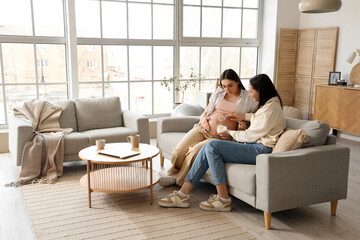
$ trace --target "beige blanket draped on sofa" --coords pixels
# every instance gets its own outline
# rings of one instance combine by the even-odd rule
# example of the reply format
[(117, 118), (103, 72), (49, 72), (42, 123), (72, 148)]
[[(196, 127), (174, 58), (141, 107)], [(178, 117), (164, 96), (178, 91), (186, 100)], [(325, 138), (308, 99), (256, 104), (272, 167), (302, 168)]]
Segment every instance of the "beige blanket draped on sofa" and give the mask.
[(4, 185), (15, 187), (30, 183), (55, 183), (58, 177), (62, 175), (63, 171), (64, 145), (63, 136), (73, 130), (71, 128), (63, 129), (60, 127), (59, 120), (63, 108), (61, 107), (42, 100), (30, 100), (32, 101), (25, 102), (19, 106), (14, 108), (13, 112), (16, 117), (24, 119), (32, 124), (34, 131), (33, 135), (29, 138), (24, 147), (20, 176), (18, 180), (14, 182)]

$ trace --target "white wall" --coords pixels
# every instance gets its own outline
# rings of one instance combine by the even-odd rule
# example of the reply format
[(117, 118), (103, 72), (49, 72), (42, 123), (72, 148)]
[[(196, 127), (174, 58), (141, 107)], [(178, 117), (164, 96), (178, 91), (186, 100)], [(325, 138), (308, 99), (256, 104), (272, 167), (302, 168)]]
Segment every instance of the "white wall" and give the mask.
[(276, 79), (275, 73), (276, 69), (277, 37), (280, 28), (288, 28), (295, 29), (299, 28), (299, 18), (300, 14), (298, 10), (298, 6), (299, 0), (264, 0), (263, 10), (264, 12), (262, 21), (263, 27), (261, 33), (261, 60), (260, 69), (259, 73), (264, 73), (268, 75), (272, 80)]

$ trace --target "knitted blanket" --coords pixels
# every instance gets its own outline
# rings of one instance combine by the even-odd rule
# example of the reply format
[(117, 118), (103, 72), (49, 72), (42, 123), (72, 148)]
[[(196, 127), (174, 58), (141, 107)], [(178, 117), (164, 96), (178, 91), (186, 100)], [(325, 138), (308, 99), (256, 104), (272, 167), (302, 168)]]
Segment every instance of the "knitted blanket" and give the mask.
[(69, 133), (73, 130), (71, 128), (63, 129), (60, 127), (59, 120), (63, 108), (61, 107), (42, 100), (31, 100), (20, 105), (14, 108), (13, 112), (15, 116), (24, 119), (32, 124), (34, 131), (33, 135), (28, 140), (25, 144), (23, 152), (21, 170), (20, 175), (18, 180), (14, 182), (4, 185), (15, 187), (30, 183), (55, 183), (58, 177), (62, 175), (63, 171), (64, 144), (63, 135)]

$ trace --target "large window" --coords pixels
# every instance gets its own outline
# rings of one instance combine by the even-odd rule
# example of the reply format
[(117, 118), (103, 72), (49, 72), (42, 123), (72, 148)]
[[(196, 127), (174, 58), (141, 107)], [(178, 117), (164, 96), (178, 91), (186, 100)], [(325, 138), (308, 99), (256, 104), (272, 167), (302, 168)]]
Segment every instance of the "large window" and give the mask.
[[(86, 98), (117, 96), (121, 98), (122, 108), (150, 116), (160, 116), (172, 112), (172, 104), (178, 96), (161, 85), (162, 79), (177, 76), (184, 81), (190, 78), (191, 73), (200, 75), (204, 78), (195, 89), (187, 89), (185, 96), (185, 102), (195, 102), (198, 90), (214, 91), (215, 82), (224, 69), (233, 68), (245, 82), (257, 72), (259, 39), (258, 41), (260, 7), (259, 0), (185, 0), (181, 1), (165, 0), (0, 0), (0, 75), (1, 79), (0, 98), (0, 124), (7, 124), (8, 118), (13, 106), (25, 100), (37, 98), (55, 102), (73, 97)], [(74, 65), (77, 71), (77, 79), (71, 78)], [(70, 38), (69, 31), (75, 28), (76, 36)], [(77, 51), (69, 51), (70, 46), (75, 46)], [(72, 12), (76, 18), (65, 17)]]

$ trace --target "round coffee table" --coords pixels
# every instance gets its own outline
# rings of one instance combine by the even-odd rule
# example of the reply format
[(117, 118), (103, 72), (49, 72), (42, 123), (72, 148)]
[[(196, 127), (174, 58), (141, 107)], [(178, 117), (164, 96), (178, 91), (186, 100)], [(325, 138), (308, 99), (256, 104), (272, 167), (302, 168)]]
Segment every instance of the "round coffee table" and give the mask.
[[(158, 182), (159, 178), (158, 173), (152, 170), (152, 159), (159, 154), (159, 150), (157, 147), (147, 144), (140, 144), (138, 148), (133, 149), (129, 143), (110, 143), (105, 145), (105, 149), (115, 149), (119, 152), (129, 150), (138, 151), (141, 153), (135, 156), (123, 159), (100, 154), (96, 146), (91, 146), (84, 149), (79, 152), (79, 157), (87, 162), (87, 174), (80, 179), (80, 185), (88, 190), (89, 204), (89, 208), (91, 208), (91, 192), (120, 193), (131, 192), (146, 189), (150, 189), (150, 204), (153, 204), (153, 186)], [(150, 166), (148, 168), (148, 161)]]

